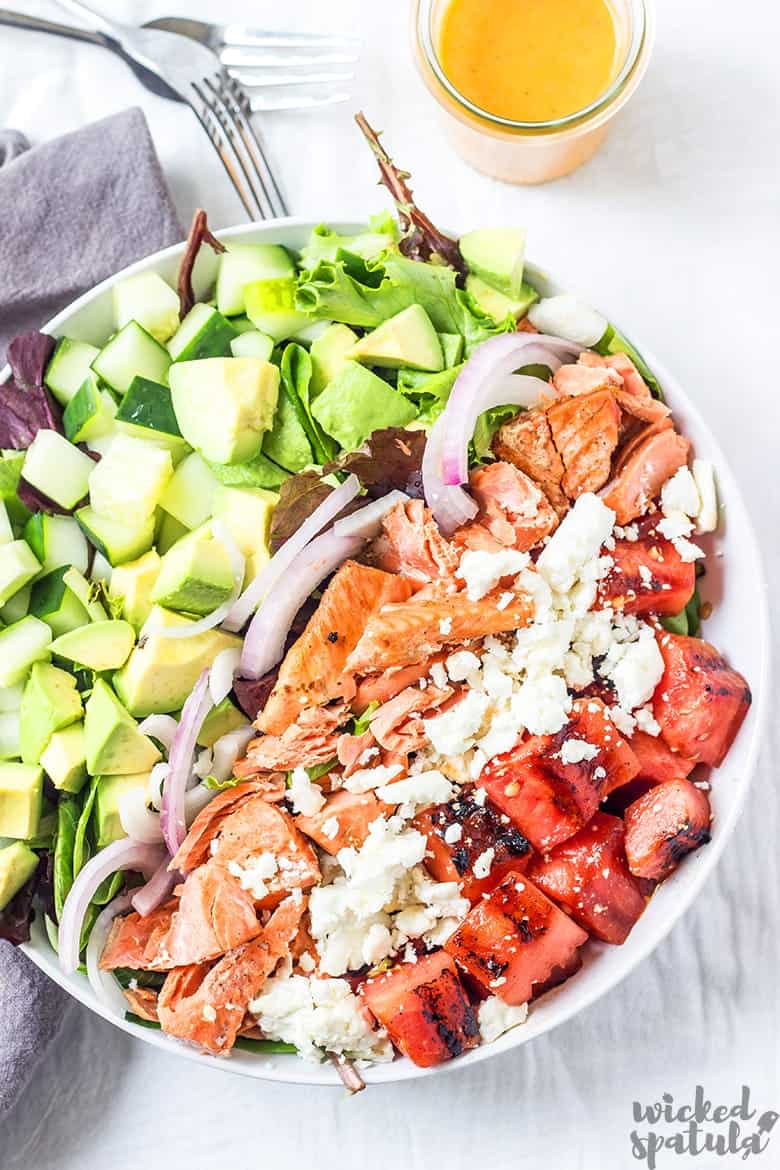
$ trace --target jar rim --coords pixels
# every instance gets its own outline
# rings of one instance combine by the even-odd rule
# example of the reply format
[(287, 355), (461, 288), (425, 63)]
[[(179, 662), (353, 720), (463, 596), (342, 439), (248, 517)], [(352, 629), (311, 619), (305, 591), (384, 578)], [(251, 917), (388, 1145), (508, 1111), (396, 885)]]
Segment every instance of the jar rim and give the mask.
[(436, 47), (433, 26), (435, 0), (418, 0), (416, 28), (417, 39), (427, 62), (440, 84), (456, 103), (473, 115), (500, 129), (527, 131), (560, 131), (578, 124), (606, 110), (621, 93), (632, 76), (650, 39), (651, 25), (649, 7), (650, 0), (629, 0), (631, 11), (631, 40), (622, 67), (607, 89), (585, 107), (559, 118), (536, 121), (517, 120), (493, 113), (474, 103), (455, 86), (444, 71)]

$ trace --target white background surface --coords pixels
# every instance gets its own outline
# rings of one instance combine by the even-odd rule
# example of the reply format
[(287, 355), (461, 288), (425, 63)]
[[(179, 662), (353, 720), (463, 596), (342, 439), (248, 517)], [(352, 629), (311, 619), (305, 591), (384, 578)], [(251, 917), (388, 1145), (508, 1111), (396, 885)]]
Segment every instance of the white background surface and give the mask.
[[(442, 1078), (371, 1090), (351, 1100), (337, 1091), (263, 1085), (165, 1057), (76, 1008), (31, 1091), (0, 1134), (0, 1170), (205, 1170), (296, 1170), (313, 1165), (331, 1170), (392, 1164), (415, 1170), (442, 1163), (453, 1169), (627, 1170), (631, 1165), (632, 1104), (672, 1093), (682, 1104), (701, 1083), (710, 1099), (735, 1104), (745, 1082), (759, 1111), (780, 1108), (777, 756), (780, 732), (771, 727), (748, 808), (711, 885), (655, 955), (607, 998), (561, 1029), (508, 1056)], [(578, 174), (545, 188), (511, 189), (474, 174), (455, 158), (439, 133), (434, 110), (413, 69), (407, 43), (407, 5), (399, 0), (290, 0), (282, 7), (261, 2), (192, 0), (187, 15), (214, 14), (277, 27), (352, 30), (365, 37), (356, 101), (385, 133), (387, 146), (413, 172), (418, 199), (434, 219), (457, 228), (504, 222), (528, 226), (531, 257), (614, 314), (673, 368), (708, 414), (752, 505), (771, 580), (780, 588), (777, 524), (780, 445), (778, 394), (780, 98), (777, 65), (780, 13), (776, 0), (659, 0), (657, 45), (648, 76), (602, 152)], [(16, 126), (37, 142), (134, 103), (143, 105), (184, 221), (202, 203), (216, 226), (240, 220), (240, 210), (189, 112), (144, 94), (125, 67), (98, 49), (0, 28), (0, 124)], [(293, 214), (357, 219), (384, 206), (371, 160), (349, 118), (350, 105), (317, 116), (273, 115), (265, 128)], [(664, 1152), (658, 1166), (732, 1170), (738, 1159), (708, 1155), (694, 1159)], [(160, 14), (159, 2), (104, 2), (104, 9), (137, 21)], [(758, 1167), (780, 1167), (780, 1124)], [(58, 5), (17, 1), (27, 11), (59, 19)]]

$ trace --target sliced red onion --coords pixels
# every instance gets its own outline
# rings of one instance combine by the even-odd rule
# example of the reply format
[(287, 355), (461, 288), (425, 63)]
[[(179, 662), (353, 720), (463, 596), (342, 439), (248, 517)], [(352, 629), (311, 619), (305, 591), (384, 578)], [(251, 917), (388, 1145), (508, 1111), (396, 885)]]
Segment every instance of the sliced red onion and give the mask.
[(497, 336), (480, 345), (464, 367), (453, 387), (446, 408), (431, 428), (423, 461), (423, 480), (426, 499), (440, 527), (447, 535), (476, 514), (476, 506), (460, 486), (468, 479), (468, 448), (479, 416), (486, 410), (499, 405), (512, 404), (527, 406), (538, 401), (549, 389), (548, 384), (540, 379), (513, 373), (520, 365), (543, 364), (556, 371), (563, 361), (580, 353), (577, 346), (563, 339), (540, 334), (515, 333)]
[(355, 475), (351, 475), (334, 490), (268, 562), (239, 598), (223, 622), (223, 628), (236, 632), (242, 628), (259, 605), (289, 568), (298, 555), (360, 492), (360, 483)]
[(123, 893), (111, 901), (100, 913), (94, 923), (86, 949), (86, 964), (88, 979), (98, 999), (118, 1015), (123, 1016), (127, 1010), (128, 1005), (112, 973), (100, 969), (99, 961), (108, 938), (113, 920), (116, 916), (125, 912), (130, 908), (131, 898), (129, 893)]
[(214, 706), (218, 706), (227, 696), (232, 689), (234, 676), (240, 661), (241, 653), (239, 649), (227, 649), (220, 652), (213, 661), (209, 674), (209, 688)]
[(249, 743), (256, 735), (256, 730), (251, 726), (238, 728), (227, 733), (215, 742), (213, 750), (212, 775), (219, 781), (223, 783), (232, 776), (234, 764)]
[(177, 720), (170, 715), (156, 714), (146, 717), (139, 725), (139, 731), (157, 740), (169, 753), (178, 725)]
[(180, 639), (193, 637), (212, 629), (223, 623), (240, 596), (245, 572), (245, 558), (230, 534), (226, 526), (219, 520), (213, 520), (210, 525), (214, 539), (220, 542), (227, 552), (233, 577), (233, 587), (229, 597), (219, 606), (209, 614), (184, 626), (179, 626), (154, 628), (153, 633), (155, 637)]
[(174, 887), (181, 878), (177, 871), (171, 872), (168, 868), (170, 858), (167, 853), (159, 866), (154, 872), (145, 885), (134, 891), (131, 898), (131, 903), (134, 910), (143, 917), (147, 916), (167, 900)]
[(122, 793), (118, 800), (118, 811), (120, 822), (126, 834), (134, 840), (148, 844), (161, 844), (163, 840), (159, 814), (150, 810), (147, 806), (147, 792), (133, 788)]
[(67, 974), (75, 972), (79, 964), (80, 938), (85, 914), (94, 894), (103, 881), (118, 870), (125, 870), (142, 873), (148, 877), (155, 871), (163, 859), (165, 851), (160, 847), (139, 842), (124, 838), (109, 845), (89, 861), (78, 874), (65, 901), (59, 927), (59, 958), (61, 969)]
[(345, 517), (336, 521), (333, 526), (333, 532), (338, 536), (346, 536), (355, 535), (368, 539), (377, 535), (381, 528), (381, 522), (387, 514), (396, 504), (409, 501), (409, 496), (401, 490), (394, 490), (379, 499), (373, 501), (364, 507)]
[(189, 789), (185, 794), (185, 817), (188, 828), (200, 811), (217, 795), (217, 791), (213, 789), (209, 789), (205, 784), (199, 784), (194, 787)]
[(330, 1059), (346, 1089), (352, 1094), (362, 1091), (366, 1087), (364, 1081), (352, 1061), (347, 1058), (343, 1055), (331, 1053)]
[(164, 786), (160, 818), (164, 840), (172, 857), (177, 852), (186, 835), (186, 825), (184, 795), (190, 778), (197, 738), (204, 720), (212, 705), (208, 684), (209, 671), (204, 669), (183, 708), (175, 737), (170, 751), (168, 772)]
[(150, 773), (147, 785), (147, 802), (159, 811), (161, 805), (163, 788), (168, 771), (169, 763), (161, 761), (154, 765)]
[(287, 636), (298, 610), (324, 578), (350, 557), (355, 555), (365, 543), (360, 536), (337, 536), (331, 529), (308, 544), (290, 563), (284, 579), (276, 582), (252, 620), (245, 638), (240, 667), (242, 677), (258, 679), (281, 660)]

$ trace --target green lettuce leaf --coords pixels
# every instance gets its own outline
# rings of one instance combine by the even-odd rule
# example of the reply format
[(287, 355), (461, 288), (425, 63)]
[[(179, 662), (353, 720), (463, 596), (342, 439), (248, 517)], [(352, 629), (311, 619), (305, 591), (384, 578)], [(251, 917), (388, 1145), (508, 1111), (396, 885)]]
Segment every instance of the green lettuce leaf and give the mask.
[(338, 252), (343, 249), (366, 259), (374, 258), (397, 244), (399, 237), (398, 226), (389, 211), (370, 218), (366, 229), (357, 234), (350, 236), (340, 235), (325, 224), (321, 224), (313, 229), (308, 244), (301, 250), (301, 259), (303, 267), (312, 268), (321, 260), (335, 260)]

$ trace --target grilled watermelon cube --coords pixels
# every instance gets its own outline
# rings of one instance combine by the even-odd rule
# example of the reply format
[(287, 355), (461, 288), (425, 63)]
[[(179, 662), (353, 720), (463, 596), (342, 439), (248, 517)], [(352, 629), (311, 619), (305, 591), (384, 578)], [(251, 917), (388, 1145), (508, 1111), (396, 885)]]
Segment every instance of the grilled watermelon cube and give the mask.
[(668, 781), (656, 786), (628, 807), (625, 814), (625, 849), (630, 871), (637, 877), (660, 881), (669, 875), (684, 856), (710, 840), (711, 811), (707, 794), (686, 779), (681, 778)]

